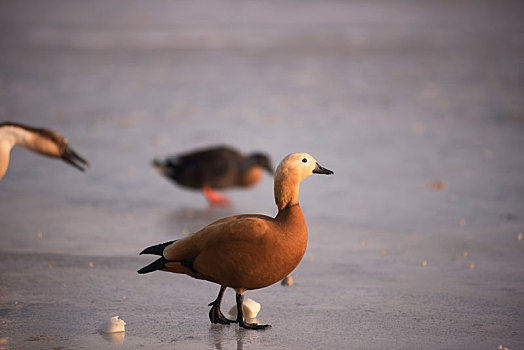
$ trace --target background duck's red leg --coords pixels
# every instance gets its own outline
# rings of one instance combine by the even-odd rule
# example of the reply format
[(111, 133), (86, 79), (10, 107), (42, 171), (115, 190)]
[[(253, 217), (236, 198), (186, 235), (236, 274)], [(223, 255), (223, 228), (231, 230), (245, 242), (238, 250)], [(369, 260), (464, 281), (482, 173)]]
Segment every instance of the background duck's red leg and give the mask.
[(231, 206), (231, 203), (227, 197), (226, 197), (222, 194), (212, 189), (208, 186), (204, 186), (203, 189), (203, 193), (209, 201), (210, 205), (223, 206)]

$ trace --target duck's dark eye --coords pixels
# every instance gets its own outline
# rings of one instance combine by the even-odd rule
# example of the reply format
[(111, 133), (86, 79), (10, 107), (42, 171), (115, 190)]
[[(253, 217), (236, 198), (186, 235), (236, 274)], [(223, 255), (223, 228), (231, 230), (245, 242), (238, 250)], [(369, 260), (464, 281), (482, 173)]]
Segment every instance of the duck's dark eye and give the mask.
[(305, 159), (304, 157), (302, 160), (303, 163), (306, 163), (307, 161), (306, 157)]

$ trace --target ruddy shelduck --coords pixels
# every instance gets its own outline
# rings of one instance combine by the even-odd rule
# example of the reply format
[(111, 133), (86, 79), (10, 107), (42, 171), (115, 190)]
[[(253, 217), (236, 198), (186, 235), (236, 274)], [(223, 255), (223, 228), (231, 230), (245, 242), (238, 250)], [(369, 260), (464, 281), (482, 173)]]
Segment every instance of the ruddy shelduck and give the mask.
[[(226, 324), (239, 323), (240, 327), (251, 329), (262, 329), (271, 326), (246, 322), (242, 310), (244, 291), (267, 287), (283, 279), (299, 264), (306, 250), (308, 238), (308, 233), (305, 219), (298, 201), (300, 182), (313, 174), (334, 174), (331, 170), (321, 167), (311, 155), (304, 153), (293, 153), (284, 158), (277, 168), (274, 180), (274, 192), (278, 213), (274, 218), (269, 216), (252, 214), (232, 216), (215, 221), (192, 235), (185, 238), (156, 245), (145, 249), (140, 254), (160, 255), (159, 259), (138, 271), (139, 275), (159, 270), (188, 275), (195, 278), (214, 282), (221, 286), (217, 299), (210, 303), (209, 317), (212, 323)], [(220, 307), (224, 292), (227, 287), (236, 290), (236, 303), (238, 312), (236, 320), (229, 320), (222, 314)]]

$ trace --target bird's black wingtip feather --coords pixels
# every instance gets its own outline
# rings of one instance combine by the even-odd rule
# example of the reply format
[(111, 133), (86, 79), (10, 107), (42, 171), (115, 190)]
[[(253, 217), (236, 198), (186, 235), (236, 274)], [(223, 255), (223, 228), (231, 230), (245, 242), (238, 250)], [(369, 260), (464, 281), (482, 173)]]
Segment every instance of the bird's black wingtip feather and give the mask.
[(140, 251), (139, 255), (148, 254), (162, 256), (165, 248), (166, 247), (176, 241), (177, 240), (172, 240), (174, 241), (171, 241), (159, 244), (145, 248), (141, 253)]
[(148, 265), (144, 267), (137, 271), (139, 275), (140, 274), (144, 274), (163, 269), (165, 266), (165, 264), (169, 262), (168, 260), (163, 257), (160, 257), (160, 258)]

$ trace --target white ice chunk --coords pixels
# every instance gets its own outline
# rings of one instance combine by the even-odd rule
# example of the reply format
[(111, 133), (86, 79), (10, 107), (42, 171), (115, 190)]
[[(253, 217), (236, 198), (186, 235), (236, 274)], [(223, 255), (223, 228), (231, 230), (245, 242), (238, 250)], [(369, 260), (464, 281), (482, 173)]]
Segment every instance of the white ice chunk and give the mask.
[[(249, 298), (247, 298), (243, 303), (243, 313), (245, 318), (255, 318), (259, 312), (261, 308), (261, 305), (255, 301)], [(236, 305), (230, 309), (229, 313), (232, 317), (236, 318), (237, 316), (237, 309)]]
[(101, 332), (108, 333), (112, 333), (125, 332), (125, 327), (126, 323), (121, 319), (119, 319), (119, 316), (114, 316), (108, 321), (103, 324), (100, 330)]

